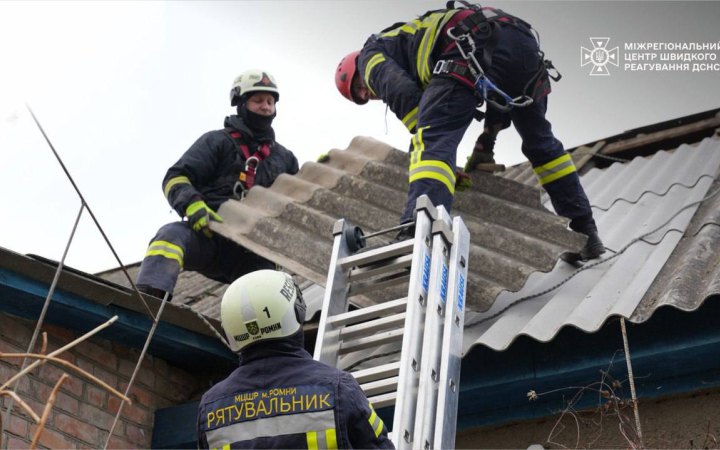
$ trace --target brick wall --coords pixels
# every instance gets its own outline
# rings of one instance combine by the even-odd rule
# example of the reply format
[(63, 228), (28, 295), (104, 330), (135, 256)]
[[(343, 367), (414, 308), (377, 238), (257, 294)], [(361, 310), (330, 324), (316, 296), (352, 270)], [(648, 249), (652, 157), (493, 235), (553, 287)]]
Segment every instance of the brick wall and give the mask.
[[(31, 375), (22, 378), (18, 394), (40, 417), (53, 387), (65, 371), (70, 375), (60, 390), (39, 442), (41, 448), (103, 448), (120, 405), (120, 400), (96, 384), (64, 368), (48, 363), (33, 371)], [(108, 448), (150, 448), (154, 414), (157, 409), (185, 403), (198, 398), (206, 385), (184, 370), (171, 366), (161, 359), (146, 355), (129, 395), (133, 403), (125, 405)], [(106, 340), (93, 338), (58, 356), (85, 370), (122, 393), (126, 390), (140, 352)], [(25, 351), (33, 333), (35, 323), (0, 313), (0, 353), (21, 353)], [(29, 415), (20, 411), (16, 405), (8, 423), (4, 424), (4, 438), (8, 448), (28, 448), (38, 426)], [(46, 326), (42, 329), (48, 333), (48, 353), (76, 339), (80, 335), (59, 327)], [(21, 359), (0, 359), (0, 382), (4, 382), (20, 370)], [(4, 414), (10, 398), (0, 395), (0, 411)]]

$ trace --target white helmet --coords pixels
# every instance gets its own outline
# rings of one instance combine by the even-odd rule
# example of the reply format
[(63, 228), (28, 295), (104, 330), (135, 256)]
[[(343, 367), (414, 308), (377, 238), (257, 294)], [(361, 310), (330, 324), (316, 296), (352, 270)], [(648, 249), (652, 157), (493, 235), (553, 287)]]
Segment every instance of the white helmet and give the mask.
[(296, 333), (304, 322), (306, 308), (301, 292), (289, 274), (273, 270), (259, 270), (240, 277), (229, 286), (224, 295), (221, 304), (221, 323), (233, 351), (239, 351), (256, 342), (287, 337)]
[(276, 101), (279, 101), (279, 93), (275, 79), (272, 75), (267, 72), (257, 69), (251, 69), (240, 74), (234, 81), (230, 93), (231, 106), (236, 106), (240, 101), (240, 99), (243, 95), (254, 92), (268, 92), (272, 93)]

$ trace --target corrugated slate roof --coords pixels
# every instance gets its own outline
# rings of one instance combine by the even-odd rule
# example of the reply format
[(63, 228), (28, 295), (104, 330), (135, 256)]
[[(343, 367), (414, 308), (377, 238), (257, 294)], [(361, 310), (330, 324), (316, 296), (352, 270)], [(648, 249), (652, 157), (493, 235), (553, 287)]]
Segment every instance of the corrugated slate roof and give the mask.
[[(213, 229), (243, 246), (320, 285), (325, 285), (332, 244), (332, 226), (341, 217), (361, 227), (367, 234), (397, 225), (406, 196), (408, 155), (374, 139), (359, 137), (354, 139), (347, 150), (331, 150), (328, 163), (305, 163), (297, 176), (282, 175), (270, 188), (255, 187), (242, 202), (231, 200), (222, 205), (219, 212), (225, 218), (223, 223), (213, 222)], [(473, 188), (457, 194), (452, 214), (462, 216), (472, 235), (469, 282), (468, 305), (471, 309), (486, 309), (503, 290), (518, 291), (533, 272), (551, 270), (560, 254), (569, 250), (577, 251), (584, 244), (584, 237), (566, 229), (567, 220), (557, 216), (541, 205), (541, 190), (483, 173), (472, 173)]]
[[(465, 349), (481, 344), (497, 350), (504, 350), (521, 334), (542, 341), (550, 341), (562, 327), (571, 325), (588, 332), (596, 331), (610, 316), (619, 315), (635, 322), (643, 322), (661, 305), (670, 305), (689, 310), (696, 309), (708, 296), (720, 293), (720, 266), (717, 255), (720, 233), (719, 195), (706, 200), (696, 215), (699, 204), (710, 191), (720, 167), (720, 140), (705, 138), (697, 148), (684, 145), (672, 152), (659, 152), (651, 158), (636, 158), (625, 164), (616, 163), (604, 170), (594, 169), (583, 176), (582, 181), (592, 204), (602, 237), (607, 247), (618, 252), (635, 238), (659, 229), (623, 251), (599, 265), (594, 263), (576, 273), (576, 267), (560, 261), (549, 274), (533, 274), (520, 292), (501, 294), (491, 308), (481, 313), (469, 313), (466, 317)], [(562, 283), (560, 287), (542, 295), (538, 295)]]

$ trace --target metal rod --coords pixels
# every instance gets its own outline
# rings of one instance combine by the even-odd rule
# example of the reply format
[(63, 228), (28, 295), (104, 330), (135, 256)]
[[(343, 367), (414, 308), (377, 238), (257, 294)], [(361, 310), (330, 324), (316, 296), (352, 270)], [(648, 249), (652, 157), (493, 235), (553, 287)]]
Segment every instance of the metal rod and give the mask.
[(122, 269), (134, 291), (138, 294), (138, 296), (150, 315), (152, 317), (152, 312), (137, 288), (134, 282), (125, 268), (118, 255), (91, 209), (71, 175), (36, 117), (28, 103), (24, 104), (30, 113), (32, 118), (46, 141), (76, 192), (85, 208), (86, 208), (92, 219), (119, 265)]
[(628, 373), (628, 377), (631, 391), (631, 395), (636, 425), (636, 429), (637, 435), (640, 441), (640, 445), (642, 448), (642, 434), (638, 403), (635, 387), (628, 340), (624, 316), (620, 318), (624, 349)]
[[(45, 318), (51, 300), (58, 282), (59, 278), (64, 266), (64, 263), (84, 209), (82, 202), (60, 261), (56, 270), (49, 290), (44, 303), (29, 344), (26, 353), (31, 353), (35, 345)], [(13, 397), (10, 397), (2, 424), (0, 424), (0, 435), (1, 437), (5, 423), (9, 423), (11, 411), (14, 404)], [(25, 369), (29, 358), (23, 358), (20, 371)], [(16, 394), (21, 380), (12, 387), (12, 392)]]
[[(137, 362), (134, 370), (127, 387), (124, 396), (129, 398), (129, 392), (132, 387), (137, 374), (141, 366), (150, 343), (153, 337), (159, 322), (160, 318), (165, 306), (169, 301), (170, 293), (166, 292), (157, 314), (153, 319), (153, 324), (147, 337), (143, 348)], [(113, 423), (109, 431), (107, 439), (103, 448), (107, 449), (113, 434), (114, 429), (116, 426), (125, 404), (125, 400), (121, 400), (118, 410)]]
[(377, 231), (373, 233), (362, 236), (366, 239), (369, 238), (388, 233), (394, 231), (403, 229), (412, 226), (414, 226), (415, 222), (408, 222), (393, 227)]

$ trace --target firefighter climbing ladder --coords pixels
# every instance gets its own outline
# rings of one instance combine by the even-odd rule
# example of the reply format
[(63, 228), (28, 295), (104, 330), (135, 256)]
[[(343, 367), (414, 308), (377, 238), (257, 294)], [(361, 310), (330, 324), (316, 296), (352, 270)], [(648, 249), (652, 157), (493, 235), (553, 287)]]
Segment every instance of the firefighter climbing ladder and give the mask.
[[(314, 358), (333, 366), (351, 371), (376, 409), (395, 405), (391, 438), (397, 448), (453, 448), (455, 438), (469, 242), (469, 233), (460, 217), (450, 218), (443, 207), (436, 209), (424, 196), (417, 200), (415, 238), (354, 254), (362, 237), (358, 230), (342, 220), (337, 222), (333, 231), (334, 241)], [(349, 298), (390, 288), (406, 282), (408, 296), (349, 311)]]

